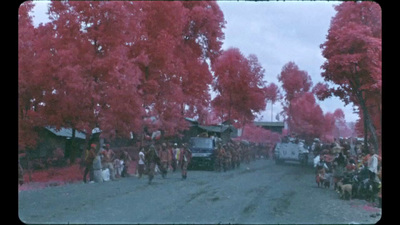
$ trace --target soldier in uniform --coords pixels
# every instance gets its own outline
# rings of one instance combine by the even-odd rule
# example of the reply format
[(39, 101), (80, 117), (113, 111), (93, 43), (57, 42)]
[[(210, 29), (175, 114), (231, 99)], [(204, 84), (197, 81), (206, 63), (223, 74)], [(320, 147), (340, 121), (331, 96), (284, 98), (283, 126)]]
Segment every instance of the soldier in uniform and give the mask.
[(146, 159), (145, 157), (146, 163), (146, 167), (148, 171), (147, 173), (148, 175), (149, 180), (148, 183), (150, 184), (154, 177), (155, 170), (155, 166), (156, 166), (158, 159), (159, 161), (158, 155), (154, 146), (155, 145), (151, 145), (145, 155), (146, 155)]
[(231, 168), (231, 152), (230, 148), (227, 147), (227, 145), (222, 146), (224, 147), (225, 151), (223, 169), (224, 167), (224, 172), (225, 172)]
[(226, 152), (225, 154), (225, 150), (221, 144), (218, 145), (217, 161), (216, 159), (217, 163), (217, 171), (221, 171), (221, 167), (225, 166), (224, 165), (224, 159)]
[(237, 149), (235, 145), (233, 143), (231, 148), (232, 150), (232, 169), (238, 168), (239, 167), (238, 163), (239, 161), (239, 157)]
[(214, 152), (215, 156), (214, 165), (214, 170), (216, 171), (220, 171), (219, 160), (219, 156), (220, 152), (219, 154), (220, 150), (219, 146), (218, 144), (215, 148)]
[(171, 145), (169, 149), (171, 157), (171, 160), (170, 160), (172, 168), (172, 171), (175, 172), (177, 167), (177, 161), (176, 154), (178, 146), (175, 142), (173, 148)]
[(240, 166), (241, 158), (240, 146), (238, 144), (234, 144), (234, 149), (236, 157), (235, 166), (237, 168), (241, 167)]
[(180, 153), (179, 164), (181, 166), (182, 176), (182, 180), (185, 180), (187, 177), (187, 167), (190, 162), (191, 158), (191, 152), (188, 148), (186, 144), (184, 144), (182, 149)]
[(244, 153), (245, 163), (248, 164), (250, 163), (250, 149), (248, 145), (245, 145), (244, 148)]
[(161, 171), (162, 177), (165, 178), (167, 174), (167, 173), (170, 163), (171, 156), (169, 150), (168, 152), (167, 145), (164, 143), (163, 143), (158, 155), (159, 155), (160, 159), (161, 169), (160, 167)]

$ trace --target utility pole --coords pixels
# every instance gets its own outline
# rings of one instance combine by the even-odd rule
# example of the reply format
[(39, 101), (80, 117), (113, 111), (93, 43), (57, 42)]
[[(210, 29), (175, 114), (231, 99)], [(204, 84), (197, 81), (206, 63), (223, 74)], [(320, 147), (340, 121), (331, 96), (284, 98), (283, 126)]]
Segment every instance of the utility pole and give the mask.
[(273, 122), (273, 103), (271, 100), (271, 122)]

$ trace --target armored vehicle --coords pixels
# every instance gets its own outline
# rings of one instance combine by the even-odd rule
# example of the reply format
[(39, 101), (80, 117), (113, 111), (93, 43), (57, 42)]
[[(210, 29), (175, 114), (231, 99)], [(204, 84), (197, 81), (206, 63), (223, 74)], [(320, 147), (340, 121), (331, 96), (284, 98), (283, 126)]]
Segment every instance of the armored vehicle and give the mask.
[(286, 161), (293, 161), (298, 162), (303, 165), (307, 165), (308, 161), (308, 157), (309, 151), (305, 147), (303, 142), (293, 143), (295, 142), (290, 141), (288, 142), (281, 142), (276, 145), (274, 153), (274, 157), (276, 164), (280, 164), (285, 162)]

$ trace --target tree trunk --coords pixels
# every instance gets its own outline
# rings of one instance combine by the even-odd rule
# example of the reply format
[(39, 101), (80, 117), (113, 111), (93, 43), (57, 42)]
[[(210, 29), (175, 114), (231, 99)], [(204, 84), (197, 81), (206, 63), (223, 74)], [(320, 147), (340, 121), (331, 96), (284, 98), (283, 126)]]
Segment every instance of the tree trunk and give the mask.
[(378, 140), (375, 128), (373, 124), (363, 97), (361, 93), (357, 91), (356, 92), (356, 97), (357, 97), (363, 113), (364, 121), (364, 127), (365, 127), (370, 131), (372, 144), (373, 144), (374, 151), (377, 155), (378, 154), (379, 148)]
[[(370, 131), (372, 144), (373, 144), (374, 151), (377, 155), (379, 151), (379, 145), (375, 127), (374, 126), (371, 118), (369, 114), (368, 109), (366, 105), (366, 102), (362, 93), (359, 88), (360, 88), (360, 81), (358, 80), (357, 71), (357, 65), (355, 65), (354, 70), (354, 80), (349, 79), (349, 82), (357, 99), (362, 111), (364, 120), (364, 129), (366, 128)], [(365, 138), (364, 139), (364, 143), (366, 143), (367, 138)], [(364, 131), (365, 135), (365, 137), (367, 136), (367, 132)]]
[(271, 100), (271, 122), (273, 122), (273, 103)]
[(71, 164), (74, 163), (75, 159), (76, 159), (76, 155), (77, 151), (75, 142), (76, 130), (77, 129), (72, 128), (72, 134), (70, 146), (70, 162)]
[(289, 135), (292, 131), (291, 130), (292, 126), (291, 122), (292, 124), (292, 119), (291, 115), (292, 111), (291, 113), (292, 109), (291, 111), (291, 104), (289, 101), (289, 111), (287, 117), (288, 115), (288, 133)]
[(367, 154), (369, 153), (368, 150), (368, 133), (367, 122), (365, 116), (366, 115), (363, 115), (363, 119), (364, 135), (364, 149), (362, 151)]

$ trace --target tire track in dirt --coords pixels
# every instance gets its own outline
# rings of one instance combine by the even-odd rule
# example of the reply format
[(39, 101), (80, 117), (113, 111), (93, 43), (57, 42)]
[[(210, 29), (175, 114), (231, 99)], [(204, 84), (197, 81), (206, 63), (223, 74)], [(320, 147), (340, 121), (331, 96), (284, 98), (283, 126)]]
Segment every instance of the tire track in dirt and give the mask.
[(295, 191), (288, 191), (284, 193), (283, 192), (282, 196), (274, 200), (273, 208), (272, 209), (274, 214), (280, 216), (285, 214), (291, 203), (291, 200), (296, 193)]

